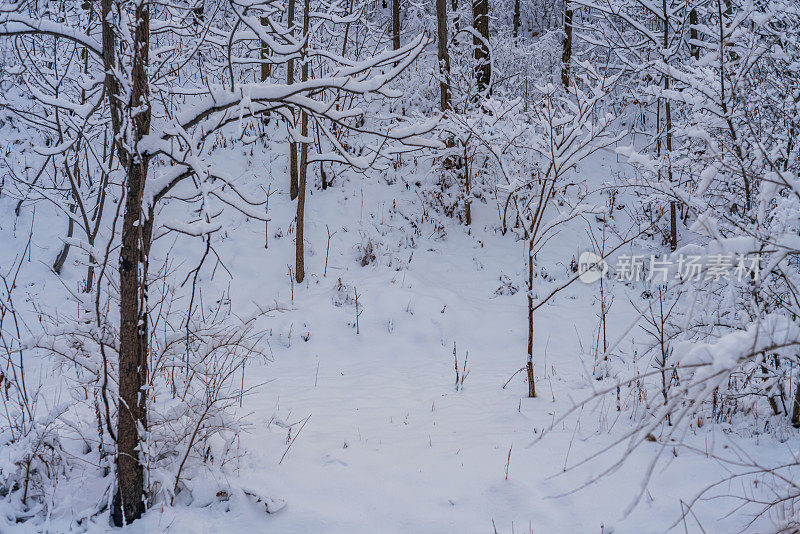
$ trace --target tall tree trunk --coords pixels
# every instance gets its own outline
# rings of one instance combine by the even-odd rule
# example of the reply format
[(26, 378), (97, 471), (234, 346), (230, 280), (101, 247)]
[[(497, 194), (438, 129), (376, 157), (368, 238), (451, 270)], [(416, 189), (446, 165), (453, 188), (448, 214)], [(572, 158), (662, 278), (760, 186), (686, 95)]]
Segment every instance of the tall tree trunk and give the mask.
[(440, 103), (442, 112), (447, 112), (450, 108), (450, 65), (448, 48), (447, 13), (447, 7), (446, 0), (436, 0), (437, 30), (439, 70), (440, 78)]
[(471, 170), (467, 150), (467, 146), (465, 143), (464, 148), (463, 166), (464, 170), (465, 190), (464, 202), (465, 204), (465, 225), (470, 226), (472, 222), (471, 207)]
[(533, 371), (534, 323), (533, 298), (533, 282), (534, 278), (533, 257), (533, 230), (529, 239), (528, 248), (528, 278), (527, 291), (528, 321), (527, 356), (526, 370), (528, 385), (528, 396), (532, 398), (536, 397), (534, 375)]
[[(299, 182), (296, 221), (296, 282), (301, 283), (304, 279), (304, 213), (307, 179), (307, 169), (308, 143), (304, 141), (308, 134), (308, 114), (303, 110), (301, 121), (301, 134), (304, 140), (301, 146), (301, 155), (299, 173)], [(302, 67), (301, 75), (303, 83), (308, 80), (309, 68), (306, 50), (309, 43), (306, 42), (301, 55)], [(307, 36), (309, 28), (309, 22), (310, 0), (304, 0), (304, 14), (303, 33)]]
[[(668, 169), (668, 179), (671, 184), (673, 180), (673, 174), (671, 166), (672, 134), (671, 105), (668, 99), (665, 103), (666, 137), (666, 153)], [(670, 203), (670, 251), (677, 251), (677, 202), (673, 199)], [(669, 90), (669, 78), (665, 76), (665, 90)]]
[(477, 33), (473, 39), (475, 66), (475, 73), (478, 93), (482, 93), (488, 90), (491, 80), (491, 72), (490, 51), (488, 46), (489, 38), (488, 0), (473, 0), (472, 4), (473, 12), (473, 25), (474, 29)]
[[(345, 30), (343, 40), (341, 57), (346, 57), (346, 53), (348, 41), (348, 37), (350, 28), (350, 21), (345, 23)], [(347, 13), (350, 14), (352, 10), (352, 0), (348, 0), (347, 7)]]
[(119, 97), (119, 82), (116, 77), (116, 32), (112, 19), (112, 7), (115, 0), (102, 0), (101, 6), (102, 24), (103, 59), (105, 72), (104, 83), (104, 88), (109, 106), (114, 141), (117, 145), (120, 162), (125, 164), (125, 156), (124, 147), (120, 140), (121, 128), (121, 105)]
[(392, 29), (393, 49), (397, 51), (400, 47), (400, 0), (393, 0), (392, 7)]
[[(297, 204), (296, 221), (296, 282), (301, 283), (304, 279), (304, 214), (306, 190), (307, 178), (307, 163), (308, 143), (301, 143), (300, 160)], [(308, 132), (308, 117), (304, 110), (301, 120), (301, 132), (305, 137)]]
[[(260, 70), (260, 81), (265, 82), (269, 79), (270, 73), (270, 63), (268, 63), (269, 51), (269, 47), (265, 41), (260, 41), (260, 57), (261, 61)], [(268, 31), (267, 26), (267, 17), (261, 17), (261, 23), (262, 27), (265, 27), (265, 31)], [(268, 124), (269, 120), (269, 114), (265, 114), (263, 119), (265, 124)]]
[[(668, 179), (671, 184), (673, 180), (673, 175), (671, 165), (672, 137), (672, 125), (671, 104), (670, 100), (666, 97), (665, 102), (666, 152)], [(670, 250), (674, 252), (677, 248), (677, 205), (674, 200), (670, 202)], [(664, 17), (663, 46), (664, 50), (667, 50), (669, 43), (669, 12), (667, 6), (667, 0), (662, 0), (662, 8)], [(664, 85), (665, 93), (667, 93), (670, 87), (670, 80), (668, 75), (664, 75)]]
[[(270, 63), (266, 62), (269, 56), (269, 47), (265, 41), (260, 41), (260, 56), (261, 60), (260, 77), (260, 81), (263, 82), (267, 81), (270, 75)], [(265, 29), (265, 31), (270, 31), (266, 28), (267, 24), (267, 17), (261, 17), (261, 24)]]
[[(297, 147), (295, 142), (290, 141), (289, 146), (289, 167), (290, 197), (292, 200), (298, 197), (298, 174)], [(294, 34), (295, 4), (295, 0), (288, 0), (288, 26), (292, 35)], [(294, 59), (289, 59), (287, 63), (287, 85), (292, 85), (294, 82)], [(292, 117), (294, 117), (294, 111), (291, 110)], [(294, 127), (294, 123), (290, 126)]]
[(698, 32), (697, 28), (698, 22), (698, 16), (696, 8), (692, 8), (689, 13), (690, 33), (690, 54), (695, 60), (699, 59), (700, 49), (698, 43)]
[(515, 0), (514, 6), (513, 21), (513, 37), (516, 38), (519, 36), (520, 20), (520, 0)]
[(569, 2), (565, 0), (564, 27), (565, 38), (563, 42), (562, 63), (562, 70), (561, 74), (563, 87), (566, 89), (569, 87), (570, 79), (571, 57), (572, 51), (573, 23), (573, 10), (569, 7)]
[[(145, 509), (143, 468), (139, 458), (139, 431), (147, 428), (145, 383), (147, 375), (148, 336), (147, 327), (147, 265), (152, 233), (152, 218), (143, 213), (142, 198), (147, 177), (148, 157), (139, 153), (138, 142), (149, 133), (151, 113), (149, 103), (148, 63), (149, 59), (149, 2), (143, 1), (136, 6), (131, 83), (130, 110), (137, 109), (137, 113), (130, 118), (132, 139), (127, 142), (129, 152), (124, 156), (126, 171), (126, 200), (123, 221), (119, 271), (120, 277), (119, 401), (117, 439), (117, 490), (113, 504), (112, 517), (117, 526), (129, 523), (140, 517)], [(104, 10), (110, 2), (104, 0)]]

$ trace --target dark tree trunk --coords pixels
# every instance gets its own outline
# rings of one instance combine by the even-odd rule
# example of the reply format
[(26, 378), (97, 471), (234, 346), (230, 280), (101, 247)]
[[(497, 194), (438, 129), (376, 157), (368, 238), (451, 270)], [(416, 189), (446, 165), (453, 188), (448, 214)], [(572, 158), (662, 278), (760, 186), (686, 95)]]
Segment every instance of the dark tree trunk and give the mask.
[(465, 195), (464, 199), (465, 205), (465, 225), (470, 226), (472, 221), (471, 210), (471, 175), (469, 161), (466, 144), (465, 143), (463, 162), (465, 186)]
[[(270, 74), (270, 64), (266, 61), (269, 55), (269, 51), (267, 43), (261, 40), (260, 53), (261, 61), (260, 81), (265, 82), (269, 78)], [(262, 16), (261, 21), (262, 26), (267, 26), (267, 19)]]
[(690, 54), (695, 60), (699, 59), (700, 48), (698, 44), (698, 33), (697, 29), (698, 21), (698, 17), (697, 10), (693, 8), (689, 13), (690, 31)]
[[(341, 57), (346, 57), (346, 53), (348, 41), (348, 37), (350, 28), (350, 22), (348, 21), (345, 25), (345, 30), (343, 40)], [(352, 0), (348, 0), (347, 9), (347, 13), (351, 12), (352, 8)]]
[(393, 49), (397, 51), (400, 47), (400, 0), (393, 0), (392, 7), (392, 29)]
[(536, 397), (534, 376), (533, 369), (534, 328), (533, 293), (534, 268), (533, 265), (533, 231), (529, 239), (528, 254), (528, 282), (527, 286), (528, 292), (527, 296), (528, 316), (527, 360), (526, 363), (526, 370), (528, 385), (528, 396), (532, 398)]
[[(301, 153), (299, 175), (296, 221), (296, 282), (301, 283), (304, 279), (304, 213), (307, 179), (307, 165), (308, 143), (304, 142), (301, 145)], [(302, 60), (302, 69), (301, 74), (303, 83), (308, 80), (309, 72), (308, 58), (304, 50), (301, 56)], [(304, 34), (307, 34), (309, 29), (309, 22), (310, 0), (305, 0), (304, 5), (304, 19), (303, 28)], [(304, 139), (308, 136), (308, 114), (303, 110), (301, 121), (301, 133)]]
[(562, 63), (562, 84), (565, 89), (569, 88), (572, 47), (573, 25), (573, 10), (569, 8), (569, 3), (565, 1), (564, 27), (565, 37), (563, 42)]
[[(298, 174), (297, 147), (295, 142), (290, 141), (289, 146), (289, 170), (290, 192), (290, 198), (293, 199), (297, 198), (298, 192)], [(294, 34), (295, 4), (295, 0), (288, 0), (288, 25), (291, 34)], [(294, 58), (287, 61), (287, 85), (292, 85), (294, 82)], [(294, 117), (294, 110), (292, 114)]]
[[(301, 146), (297, 203), (296, 222), (296, 281), (300, 284), (304, 279), (304, 213), (307, 178), (307, 159), (308, 147), (307, 143), (302, 143)], [(306, 113), (302, 111), (301, 126), (301, 131), (304, 136), (307, 135), (308, 127), (308, 118)]]
[[(116, 525), (121, 526), (139, 518), (145, 510), (143, 468), (138, 454), (139, 430), (147, 428), (145, 383), (147, 375), (148, 334), (147, 327), (147, 288), (146, 284), (148, 256), (152, 237), (152, 211), (149, 218), (143, 211), (142, 198), (147, 177), (148, 157), (138, 153), (138, 142), (149, 133), (150, 121), (148, 66), (149, 26), (149, 2), (142, 2), (135, 9), (134, 49), (131, 76), (132, 85), (130, 107), (142, 109), (131, 120), (132, 139), (128, 140), (129, 152), (122, 156), (127, 172), (125, 187), (126, 195), (119, 268), (120, 276), (119, 401), (117, 439), (117, 491), (113, 501), (112, 517)], [(104, 0), (104, 9), (110, 6), (110, 0)]]
[(437, 28), (438, 52), (438, 57), (440, 69), (440, 101), (442, 113), (450, 110), (450, 65), (448, 48), (447, 13), (447, 9), (446, 0), (436, 0)]
[(146, 292), (142, 242), (144, 236), (140, 225), (142, 221), (141, 198), (147, 171), (147, 161), (140, 161), (131, 166), (128, 173), (127, 195), (122, 233), (122, 247), (120, 255), (120, 338), (119, 361), (119, 399), (117, 441), (118, 450), (117, 461), (118, 488), (114, 499), (113, 516), (115, 525), (121, 526), (139, 518), (144, 511), (144, 476), (137, 450), (139, 442), (139, 424), (146, 425), (145, 393), (142, 389), (147, 371), (147, 328), (143, 306)]
[[(260, 81), (265, 82), (269, 79), (271, 68), (271, 64), (267, 61), (269, 57), (269, 49), (267, 44), (265, 41), (261, 41), (260, 46), (260, 57), (261, 61), (260, 70)], [(261, 17), (261, 23), (264, 28), (267, 24), (267, 20), (266, 17)], [(263, 123), (268, 124), (269, 120), (269, 115), (265, 114)]]
[(111, 20), (114, 0), (102, 0), (101, 8), (102, 24), (103, 58), (105, 74), (104, 81), (104, 87), (110, 110), (111, 126), (114, 133), (114, 141), (117, 145), (120, 162), (125, 164), (125, 155), (119, 135), (121, 131), (121, 114), (119, 97), (119, 82), (114, 74), (116, 67), (116, 40), (115, 29)]
[(490, 51), (488, 46), (489, 38), (488, 0), (473, 0), (473, 26), (478, 35), (474, 36), (473, 44), (474, 48), (475, 72), (478, 93), (482, 93), (488, 90), (491, 82), (491, 72)]
[(516, 38), (519, 36), (520, 22), (520, 0), (515, 0), (514, 6), (513, 21), (513, 37)]
[[(669, 99), (665, 99), (666, 152), (668, 176), (670, 184), (673, 180), (673, 175), (671, 165), (672, 135), (672, 126), (671, 103)], [(674, 252), (677, 248), (677, 206), (676, 201), (670, 201), (670, 250)], [(666, 0), (662, 0), (662, 7), (665, 18), (663, 34), (663, 44), (665, 51), (669, 45), (669, 22), (668, 18), (669, 14), (668, 8)], [(670, 89), (670, 77), (665, 75), (664, 78), (664, 84), (665, 94)]]

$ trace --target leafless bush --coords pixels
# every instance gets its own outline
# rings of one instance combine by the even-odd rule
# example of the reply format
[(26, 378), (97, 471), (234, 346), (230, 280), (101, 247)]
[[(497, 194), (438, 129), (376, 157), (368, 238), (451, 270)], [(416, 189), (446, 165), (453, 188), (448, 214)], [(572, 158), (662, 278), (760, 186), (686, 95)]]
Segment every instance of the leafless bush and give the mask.
[[(0, 349), (2, 353), (0, 375), (0, 400), (2, 407), (0, 414), (0, 498), (9, 508), (6, 513), (22, 523), (47, 506), (47, 490), (66, 470), (66, 458), (62, 450), (58, 431), (59, 419), (67, 409), (67, 404), (58, 404), (48, 408), (42, 397), (41, 373), (32, 380), (26, 376), (26, 354), (22, 336), (27, 334), (27, 329), (15, 307), (14, 294), (18, 275), (30, 242), (22, 254), (12, 262), (8, 273), (0, 272)], [(30, 361), (27, 369), (30, 373)]]
[[(149, 406), (147, 428), (140, 436), (142, 461), (145, 471), (148, 504), (172, 504), (177, 496), (185, 503), (191, 502), (193, 483), (215, 473), (231, 472), (236, 469), (234, 461), (241, 453), (236, 436), (250, 428), (240, 409), (244, 397), (260, 385), (249, 383), (246, 378), (247, 364), (254, 361), (262, 363), (271, 359), (265, 351), (265, 332), (258, 327), (259, 320), (277, 308), (262, 309), (254, 316), (242, 319), (231, 312), (229, 299), (223, 294), (214, 307), (197, 308), (189, 314), (179, 306), (179, 292), (165, 282), (169, 277), (162, 272), (151, 288), (154, 305), (149, 316), (150, 349), (146, 387)], [(117, 400), (118, 369), (116, 365), (117, 338), (113, 325), (101, 322), (99, 328), (88, 313), (83, 321), (69, 321), (40, 308), (43, 330), (31, 342), (28, 349), (48, 354), (54, 359), (77, 401), (71, 410), (96, 413), (99, 439), (84, 437), (94, 458), (110, 472), (115, 437), (112, 426), (119, 413)], [(30, 426), (24, 441), (18, 437), (16, 450), (31, 451), (17, 459), (22, 475), (26, 469), (26, 458), (34, 458), (32, 474), (38, 476), (37, 463), (44, 461), (46, 450), (56, 459), (58, 440), (54, 433), (56, 420), (68, 409), (63, 409)], [(109, 492), (114, 481), (107, 479), (105, 483)], [(113, 302), (105, 302), (103, 310), (113, 307)], [(23, 488), (21, 477), (13, 486)], [(101, 513), (106, 507), (100, 506), (94, 513)], [(202, 291), (198, 290), (198, 299), (202, 300)], [(48, 463), (53, 469), (58, 463)]]
[(371, 237), (362, 235), (362, 239), (360, 243), (356, 245), (356, 259), (359, 264), (364, 267), (376, 261), (379, 250), (380, 244)]

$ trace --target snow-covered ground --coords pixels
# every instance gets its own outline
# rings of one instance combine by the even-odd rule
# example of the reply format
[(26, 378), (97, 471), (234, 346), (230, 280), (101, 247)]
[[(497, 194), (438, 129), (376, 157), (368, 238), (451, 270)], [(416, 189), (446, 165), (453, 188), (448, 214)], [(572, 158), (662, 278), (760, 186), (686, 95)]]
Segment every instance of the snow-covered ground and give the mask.
[[(227, 480), (217, 480), (174, 507), (153, 510), (125, 531), (136, 532), (526, 532), (642, 533), (664, 531), (681, 517), (681, 502), (726, 473), (711, 460), (684, 451), (669, 452), (669, 469), (657, 468), (640, 503), (628, 516), (624, 513), (638, 493), (656, 444), (641, 449), (615, 472), (567, 496), (618, 458), (613, 451), (586, 465), (563, 472), (628, 430), (633, 391), (623, 389), (621, 413), (608, 401), (559, 424), (539, 442), (538, 435), (575, 402), (612, 383), (592, 381), (592, 349), (598, 309), (596, 287), (576, 282), (537, 313), (535, 348), (538, 398), (528, 399), (523, 371), (510, 378), (525, 362), (526, 324), (524, 242), (498, 232), (495, 206), (476, 203), (471, 228), (435, 214), (415, 233), (406, 219), (420, 220), (415, 181), (431, 170), (410, 166), (372, 176), (340, 176), (328, 191), (314, 190), (307, 203), (307, 279), (300, 285), (291, 284), (287, 266), (293, 263), (294, 241), (289, 229), (294, 204), (288, 200), (279, 163), (274, 164), (270, 209), (269, 248), (265, 248), (263, 223), (239, 221), (218, 247), (233, 278), (220, 277), (229, 285), (233, 308), (242, 313), (276, 304), (282, 309), (266, 319), (271, 362), (255, 362), (246, 370), (248, 384), (265, 383), (243, 400), (251, 427), (236, 443), (242, 454)], [(587, 245), (582, 223), (575, 222), (555, 239), (540, 259), (540, 267), (558, 281), (566, 280), (570, 259)], [(723, 499), (697, 505), (694, 511), (706, 532), (735, 532), (747, 521), (738, 515), (716, 524), (719, 507), (733, 504)], [(632, 313), (620, 294), (609, 319), (611, 339), (628, 326)], [(237, 490), (223, 503), (215, 496), (219, 488), (243, 489), (272, 499), (273, 514)], [(689, 439), (699, 443), (722, 439), (709, 424)], [(455, 390), (454, 344), (461, 374), (465, 359), (468, 373), (460, 390)], [(176, 250), (190, 257), (201, 252), (199, 243), (188, 240)], [(362, 267), (359, 251), (371, 239), (375, 258)], [(597, 161), (582, 168), (603, 180), (606, 166)], [(327, 275), (323, 277), (328, 230), (332, 233)], [(700, 532), (694, 516), (677, 528)], [(105, 531), (105, 524), (92, 524), (89, 531)], [(356, 332), (356, 291), (359, 316)]]

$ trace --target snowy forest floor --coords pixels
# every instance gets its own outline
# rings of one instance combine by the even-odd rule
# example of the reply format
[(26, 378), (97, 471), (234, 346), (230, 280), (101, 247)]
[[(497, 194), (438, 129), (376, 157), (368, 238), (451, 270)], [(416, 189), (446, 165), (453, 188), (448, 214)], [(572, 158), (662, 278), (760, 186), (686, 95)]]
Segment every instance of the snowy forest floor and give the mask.
[[(594, 452), (629, 427), (625, 410), (619, 415), (611, 404), (560, 425), (540, 443), (530, 444), (555, 417), (591, 393), (592, 339), (597, 326), (596, 288), (577, 282), (536, 314), (537, 399), (527, 399), (523, 372), (504, 384), (524, 363), (527, 328), (524, 284), (525, 242), (497, 233), (498, 219), (493, 203), (475, 203), (472, 228), (433, 214), (412, 247), (408, 246), (413, 231), (401, 214), (422, 220), (411, 165), (377, 178), (340, 180), (328, 191), (315, 190), (307, 204), (307, 279), (292, 291), (287, 266), (293, 259), (293, 235), (288, 235), (293, 206), (284, 190), (271, 203), (270, 248), (263, 248), (264, 230), (257, 224), (242, 224), (225, 243), (228, 270), (234, 273), (232, 301), (267, 306), (276, 300), (288, 309), (273, 315), (270, 342), (275, 362), (248, 370), (250, 383), (270, 381), (245, 401), (252, 413), (253, 432), (241, 436), (240, 485), (288, 502), (286, 508), (264, 520), (262, 506), (244, 502), (242, 513), (220, 515), (214, 506), (192, 510), (193, 531), (250, 531), (254, 527), (283, 532), (552, 532), (662, 532), (681, 516), (681, 502), (725, 472), (693, 454), (678, 455), (668, 470), (658, 469), (641, 504), (626, 518), (623, 513), (637, 493), (653, 451), (642, 450), (619, 471), (571, 497), (549, 498), (578, 488), (601, 467), (580, 468), (557, 477), (564, 467)], [(569, 261), (588, 245), (581, 222), (565, 229), (547, 250), (539, 264), (560, 281), (567, 277)], [(149, 527), (185, 529), (185, 517), (178, 509), (148, 517)], [(633, 316), (622, 298), (611, 312), (609, 337), (616, 337)], [(467, 352), (467, 374), (462, 391), (455, 391), (454, 343), (462, 373)], [(708, 531), (733, 532), (744, 525), (737, 517), (724, 524), (703, 525)], [(327, 275), (323, 277), (328, 226), (333, 233)], [(371, 240), (376, 258), (364, 267), (360, 261)], [(608, 167), (597, 160), (582, 167), (602, 175)], [(355, 291), (358, 295), (358, 334), (355, 327)], [(697, 523), (687, 518), (688, 530), (697, 531)]]
[[(367, 176), (340, 174), (326, 192), (313, 188), (306, 207), (306, 281), (292, 286), (288, 270), (294, 259), (293, 204), (284, 188), (282, 159), (274, 155), (272, 163), (243, 162), (243, 172), (264, 173), (278, 191), (270, 200), (269, 248), (264, 248), (264, 224), (240, 220), (220, 238), (217, 249), (232, 277), (206, 268), (204, 284), (230, 287), (231, 308), (242, 314), (277, 303), (281, 309), (264, 320), (272, 362), (253, 362), (247, 369), (247, 384), (264, 384), (243, 399), (251, 428), (238, 436), (241, 455), (229, 479), (194, 493), (192, 501), (150, 511), (125, 532), (377, 532), (542, 533), (551, 532), (626, 533), (663, 532), (681, 518), (681, 503), (726, 472), (712, 460), (683, 451), (669, 452), (669, 468), (657, 467), (640, 503), (628, 516), (624, 512), (637, 495), (655, 447), (641, 449), (618, 470), (578, 492), (554, 498), (579, 487), (618, 458), (613, 451), (571, 471), (563, 470), (608, 444), (631, 426), (630, 415), (636, 391), (622, 390), (623, 411), (617, 413), (612, 399), (561, 423), (535, 444), (539, 434), (576, 402), (613, 383), (591, 379), (598, 308), (596, 287), (576, 282), (536, 313), (535, 353), (538, 397), (529, 400), (523, 371), (502, 385), (526, 362), (525, 242), (499, 233), (495, 201), (474, 204), (471, 228), (437, 213), (422, 213), (415, 181), (433, 171), (422, 163)], [(566, 227), (539, 258), (539, 268), (559, 282), (567, 278), (570, 261), (588, 246), (583, 220)], [(719, 523), (711, 519), (736, 503), (726, 498), (699, 503), (678, 530), (716, 532), (735, 532), (745, 527), (748, 518), (735, 515)], [(263, 506), (236, 492), (227, 503), (213, 498), (221, 486), (240, 487), (287, 503), (279, 512), (266, 516)], [(633, 318), (625, 295), (619, 293), (609, 318), (609, 338), (615, 338)], [(202, 252), (201, 242), (180, 238), (170, 253), (190, 265)], [(685, 440), (701, 448), (711, 440), (724, 441), (727, 435), (709, 425)], [(606, 180), (612, 163), (597, 157), (579, 171)], [(778, 455), (787, 444), (757, 446), (757, 436), (747, 436), (749, 454)], [(58, 249), (56, 236), (32, 248), (44, 263)], [(28, 288), (32, 299), (40, 298), (57, 285), (50, 274), (50, 282)], [(460, 392), (455, 389), (454, 343), (460, 370), (469, 370)], [(363, 267), (361, 260), (370, 241), (374, 257)], [(325, 277), (327, 229), (333, 234)], [(106, 531), (107, 525), (92, 524), (89, 531)], [(356, 291), (359, 316), (356, 332)]]

